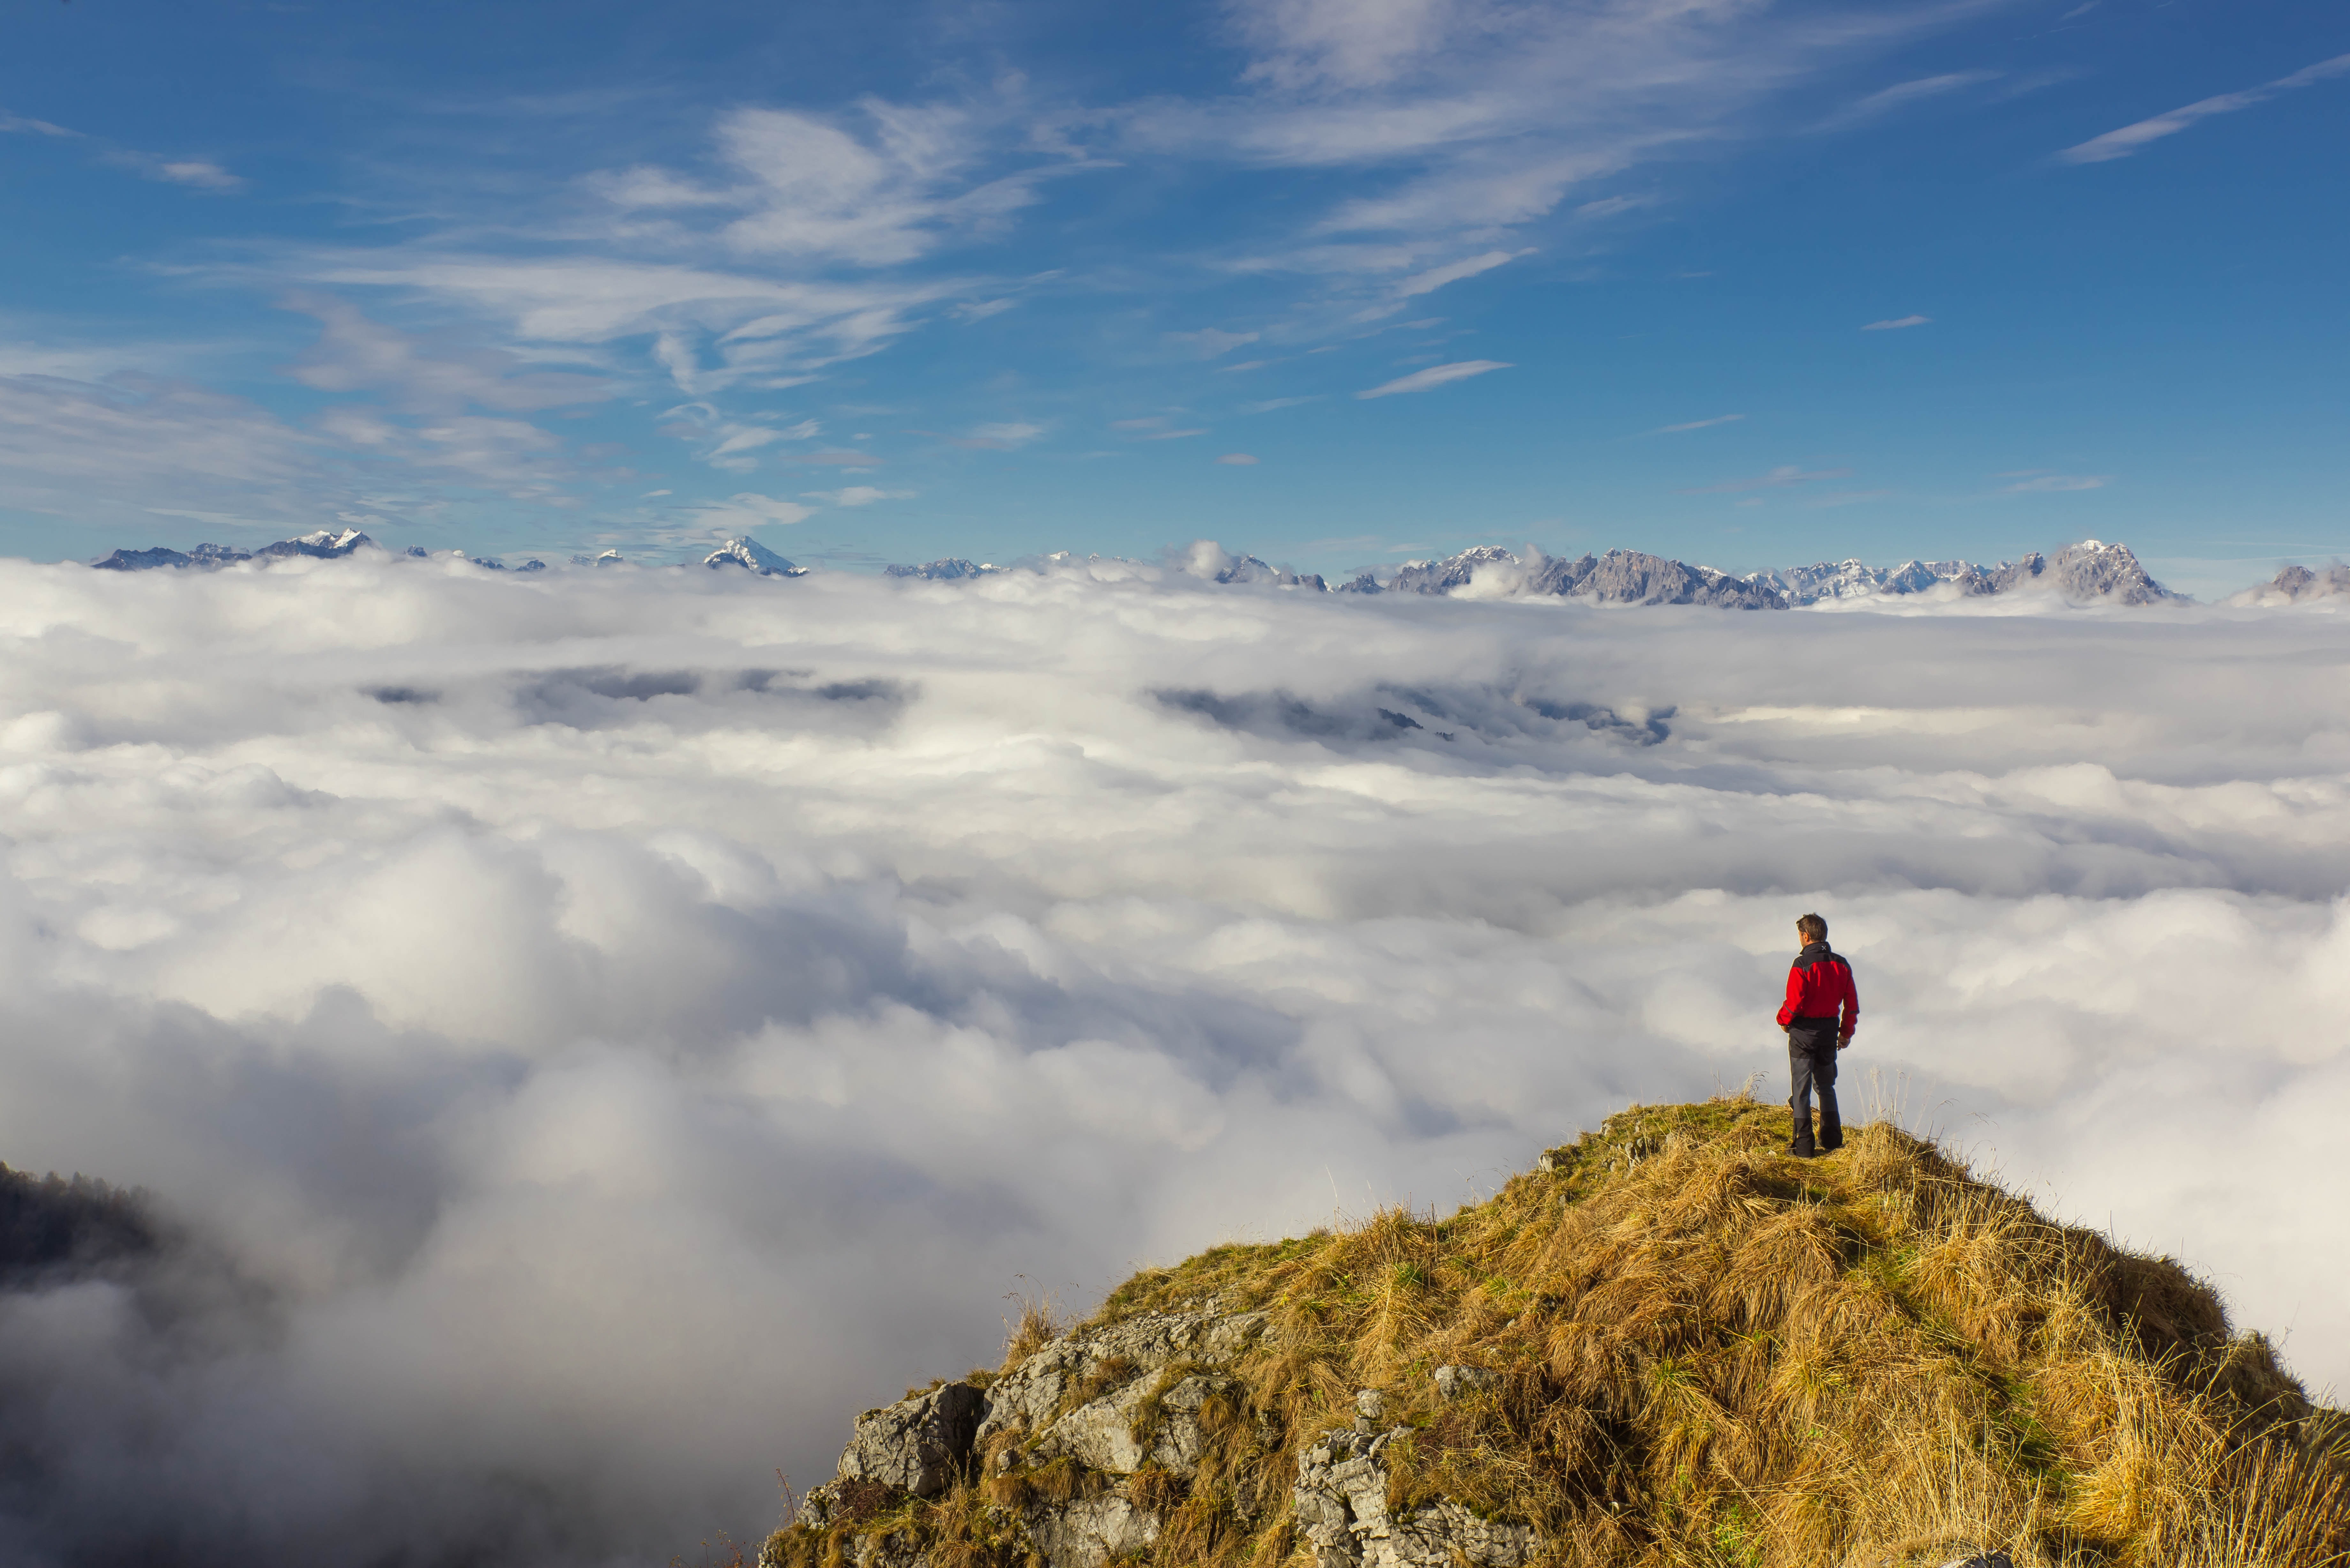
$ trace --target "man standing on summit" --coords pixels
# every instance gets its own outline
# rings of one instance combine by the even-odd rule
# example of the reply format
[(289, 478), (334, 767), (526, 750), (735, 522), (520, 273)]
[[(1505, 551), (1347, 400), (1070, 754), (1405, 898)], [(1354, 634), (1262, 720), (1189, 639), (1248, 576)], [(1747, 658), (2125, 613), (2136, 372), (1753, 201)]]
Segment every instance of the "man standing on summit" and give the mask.
[(1842, 1147), (1841, 1126), (1835, 1089), (1837, 1053), (1849, 1045), (1857, 1020), (1856, 993), (1849, 964), (1828, 949), (1826, 920), (1810, 912), (1796, 920), (1800, 951), (1792, 967), (1777, 1022), (1787, 1033), (1792, 1077), (1793, 1154), (1807, 1158), (1815, 1155), (1811, 1102), (1815, 1086), (1821, 1106), (1816, 1153), (1831, 1152)]

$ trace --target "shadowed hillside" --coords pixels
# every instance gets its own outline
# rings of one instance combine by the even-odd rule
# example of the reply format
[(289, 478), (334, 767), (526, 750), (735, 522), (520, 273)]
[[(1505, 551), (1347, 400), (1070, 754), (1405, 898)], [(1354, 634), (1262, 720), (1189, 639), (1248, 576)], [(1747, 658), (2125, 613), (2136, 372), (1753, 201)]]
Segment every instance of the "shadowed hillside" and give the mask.
[(0, 1290), (14, 1289), (153, 1254), (161, 1247), (161, 1238), (142, 1196), (78, 1174), (67, 1180), (53, 1173), (39, 1179), (0, 1164)]
[(773, 1568), (858, 1565), (1318, 1564), (1716, 1564), (1746, 1568), (1933, 1564), (2002, 1550), (2018, 1564), (2318, 1567), (2350, 1554), (2342, 1415), (2314, 1406), (2259, 1334), (2233, 1334), (2216, 1294), (2172, 1261), (2128, 1254), (2093, 1232), (2057, 1226), (1928, 1143), (1883, 1122), (1857, 1130), (1843, 1153), (1805, 1162), (1783, 1155), (1784, 1109), (1742, 1097), (1627, 1111), (1447, 1220), (1387, 1210), (1358, 1228), (1260, 1246), (1226, 1246), (1127, 1281), (1087, 1324), (1063, 1334), (1031, 1314), (998, 1370), (923, 1390), (860, 1419), (840, 1471), (762, 1552)]

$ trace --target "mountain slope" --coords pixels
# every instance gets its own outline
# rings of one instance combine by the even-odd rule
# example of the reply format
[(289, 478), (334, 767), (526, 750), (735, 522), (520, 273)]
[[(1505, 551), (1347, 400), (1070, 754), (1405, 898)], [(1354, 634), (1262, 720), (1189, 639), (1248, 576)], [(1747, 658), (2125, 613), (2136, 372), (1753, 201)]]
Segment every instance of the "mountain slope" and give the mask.
[(1816, 1162), (1784, 1156), (1784, 1109), (1742, 1097), (1626, 1112), (1450, 1219), (1388, 1210), (1355, 1231), (1211, 1251), (1128, 1281), (1087, 1325), (1048, 1340), (1031, 1318), (1000, 1370), (935, 1386), (860, 1419), (841, 1471), (761, 1553), (773, 1567), (1003, 1563), (1087, 1568), (1107, 1562), (1517, 1568), (1535, 1564), (1928, 1565), (2003, 1550), (2016, 1564), (2319, 1565), (2350, 1552), (2343, 1417), (2313, 1406), (2260, 1335), (2231, 1335), (2218, 1297), (2173, 1262), (2128, 1254), (2094, 1233), (2057, 1226), (1928, 1143), (1878, 1122)]

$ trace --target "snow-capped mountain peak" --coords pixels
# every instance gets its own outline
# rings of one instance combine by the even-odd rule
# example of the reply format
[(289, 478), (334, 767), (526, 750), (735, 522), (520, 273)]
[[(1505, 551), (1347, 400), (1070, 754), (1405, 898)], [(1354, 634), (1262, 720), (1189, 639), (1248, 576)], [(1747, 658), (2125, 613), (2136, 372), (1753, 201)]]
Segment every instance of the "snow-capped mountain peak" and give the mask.
[(731, 538), (703, 559), (702, 566), (713, 569), (733, 566), (749, 569), (762, 576), (795, 576), (806, 575), (806, 569), (798, 567), (791, 561), (768, 549), (745, 535)]

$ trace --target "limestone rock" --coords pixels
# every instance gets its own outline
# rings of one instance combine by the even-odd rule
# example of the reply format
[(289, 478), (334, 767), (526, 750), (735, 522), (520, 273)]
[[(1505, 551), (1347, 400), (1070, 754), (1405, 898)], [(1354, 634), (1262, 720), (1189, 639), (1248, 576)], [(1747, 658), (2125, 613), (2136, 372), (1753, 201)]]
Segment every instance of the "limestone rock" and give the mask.
[(1032, 1543), (1048, 1568), (1098, 1568), (1106, 1562), (1139, 1552), (1156, 1542), (1161, 1526), (1159, 1517), (1115, 1493), (1059, 1505), (1032, 1504), (1025, 1520)]
[(978, 1428), (988, 1403), (981, 1389), (965, 1383), (949, 1383), (920, 1396), (860, 1416), (840, 1461), (837, 1477), (843, 1481), (870, 1481), (923, 1497), (937, 1496), (968, 1469)]
[(1448, 1401), (1456, 1400), (1493, 1386), (1498, 1381), (1498, 1375), (1490, 1370), (1457, 1365), (1449, 1365), (1436, 1368), (1434, 1379), (1439, 1397)]
[(1144, 1376), (1063, 1416), (1045, 1428), (1030, 1449), (1032, 1460), (1041, 1461), (1066, 1455), (1093, 1469), (1128, 1475), (1149, 1461), (1188, 1479), (1195, 1470), (1207, 1445), (1200, 1413), (1209, 1398), (1233, 1388), (1231, 1379), (1214, 1375), (1191, 1374), (1160, 1389), (1160, 1377)]
[(1449, 1501), (1399, 1516), (1388, 1513), (1387, 1449), (1396, 1440), (1409, 1440), (1409, 1428), (1399, 1428), (1381, 1433), (1339, 1430), (1325, 1434), (1301, 1458), (1292, 1502), (1316, 1568), (1455, 1568), (1463, 1562), (1476, 1568), (1523, 1568), (1539, 1550), (1539, 1537), (1530, 1526), (1486, 1521)]
[(1201, 1311), (1144, 1314), (1101, 1327), (1078, 1329), (1048, 1343), (993, 1385), (988, 1393), (988, 1413), (977, 1434), (983, 1443), (1001, 1431), (1017, 1430), (1041, 1436), (1089, 1378), (1114, 1379), (1120, 1386), (1178, 1361), (1210, 1369), (1228, 1364), (1253, 1345), (1266, 1328), (1265, 1314)]

